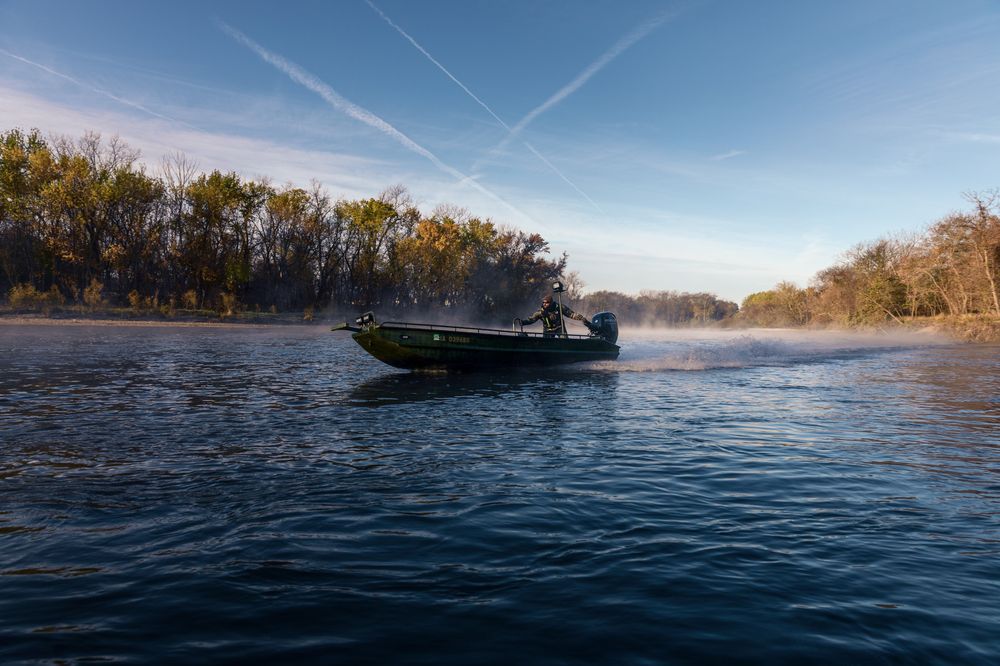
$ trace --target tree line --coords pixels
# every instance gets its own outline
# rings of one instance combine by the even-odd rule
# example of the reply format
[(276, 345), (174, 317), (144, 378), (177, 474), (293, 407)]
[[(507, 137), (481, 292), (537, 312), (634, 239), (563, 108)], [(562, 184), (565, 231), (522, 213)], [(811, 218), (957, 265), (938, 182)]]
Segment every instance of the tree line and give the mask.
[(780, 283), (770, 290), (749, 295), (743, 301), (738, 318), (748, 323), (767, 326), (836, 325), (842, 326), (873, 325), (914, 317), (944, 315), (959, 317), (969, 315), (1000, 317), (1000, 191), (966, 194), (970, 209), (945, 216), (921, 232), (891, 236), (860, 244), (847, 253), (841, 261), (819, 272), (807, 287), (801, 288), (789, 282)]
[(720, 299), (712, 293), (690, 293), (671, 291), (642, 291), (636, 296), (610, 291), (597, 291), (585, 295), (578, 301), (582, 310), (588, 312), (612, 311), (620, 321), (633, 325), (668, 326), (703, 326), (730, 319), (738, 312), (738, 304)]
[(94, 133), (78, 139), (46, 140), (36, 131), (13, 130), (0, 134), (0, 292), (15, 297), (34, 292), (72, 303), (136, 304), (222, 310), (245, 308), (281, 311), (332, 307), (347, 310), (381, 307), (396, 310), (419, 308), (462, 308), (479, 314), (506, 313), (525, 304), (565, 269), (566, 257), (547, 259), (548, 243), (539, 235), (503, 227), (454, 207), (443, 207), (424, 217), (402, 187), (391, 188), (371, 199), (334, 200), (317, 183), (306, 189), (244, 179), (234, 173), (198, 173), (193, 163), (180, 155), (164, 161), (161, 175), (149, 174), (134, 150), (116, 139), (106, 142)]
[(534, 309), (552, 281), (563, 277), (578, 309), (613, 309), (634, 322), (661, 318), (665, 322), (707, 321), (728, 316), (737, 307), (706, 294), (646, 294), (634, 297), (600, 291), (580, 303), (582, 280), (567, 271), (567, 255), (550, 258), (549, 245), (540, 235), (503, 226), (453, 206), (440, 206), (428, 215), (422, 215), (403, 186), (392, 187), (373, 198), (335, 201), (317, 182), (306, 188), (245, 179), (233, 172), (199, 172), (195, 164), (180, 154), (164, 160), (158, 173), (150, 173), (137, 152), (116, 138), (106, 141), (92, 132), (78, 139), (64, 137), (44, 138), (38, 130), (13, 129), (0, 134), (0, 291), (12, 305), (69, 304), (91, 307), (129, 306), (143, 311), (212, 310), (225, 314), (243, 310), (269, 312), (332, 310), (343, 314), (376, 308), (384, 313), (426, 312), (435, 316), (501, 322)]
[(1000, 315), (1000, 191), (968, 194), (969, 210), (950, 214), (919, 233), (897, 235), (858, 245), (839, 262), (817, 274), (805, 289), (787, 281), (746, 297), (740, 307), (708, 293), (643, 292), (635, 296), (605, 290), (583, 294), (580, 276), (567, 270), (567, 255), (553, 257), (541, 235), (506, 227), (450, 205), (423, 215), (403, 186), (393, 187), (370, 199), (333, 199), (317, 182), (306, 188), (242, 178), (234, 172), (199, 172), (194, 163), (179, 154), (165, 160), (158, 173), (150, 173), (135, 151), (116, 138), (106, 141), (91, 132), (76, 140), (15, 129), (0, 133), (0, 295), (13, 305), (127, 306), (144, 311), (211, 310), (224, 314), (242, 310), (279, 312), (325, 310), (345, 314), (371, 309), (393, 314), (420, 313), (436, 317), (500, 323), (533, 310), (555, 278), (569, 285), (568, 302), (581, 313), (612, 310), (624, 324), (703, 325), (715, 322), (768, 326), (869, 325), (929, 315)]

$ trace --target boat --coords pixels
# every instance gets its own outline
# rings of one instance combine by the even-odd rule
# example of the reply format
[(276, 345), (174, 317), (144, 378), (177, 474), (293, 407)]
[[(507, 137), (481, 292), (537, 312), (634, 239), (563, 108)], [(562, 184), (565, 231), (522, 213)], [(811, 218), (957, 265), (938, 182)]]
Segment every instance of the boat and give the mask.
[(618, 329), (615, 314), (608, 312), (599, 313), (592, 318), (594, 332), (589, 335), (566, 334), (556, 335), (525, 331), (517, 319), (510, 330), (388, 321), (378, 324), (373, 312), (367, 312), (355, 320), (353, 325), (346, 322), (335, 326), (330, 330), (347, 330), (362, 348), (377, 359), (394, 367), (413, 370), (455, 370), (464, 371), (499, 368), (549, 366), (574, 363), (618, 359), (620, 348), (616, 345)]

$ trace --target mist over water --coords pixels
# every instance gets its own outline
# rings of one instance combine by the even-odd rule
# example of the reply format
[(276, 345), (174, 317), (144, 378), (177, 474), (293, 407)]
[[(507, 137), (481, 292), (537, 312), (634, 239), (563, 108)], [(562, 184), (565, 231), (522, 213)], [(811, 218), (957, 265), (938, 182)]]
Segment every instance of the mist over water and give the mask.
[(826, 331), (759, 329), (744, 330), (696, 329), (641, 329), (623, 329), (621, 337), (630, 341), (617, 362), (593, 364), (595, 368), (615, 372), (655, 372), (673, 370), (704, 370), (818, 362), (897, 349), (913, 349), (952, 345), (946, 337), (934, 334), (914, 332), (860, 333), (840, 331)]
[(376, 663), (699, 663), (757, 661), (844, 663), (997, 663), (1000, 586), (1000, 347), (956, 345), (924, 335), (893, 336), (791, 331), (622, 330), (619, 362), (485, 374), (423, 375), (395, 371), (367, 356), (348, 336), (316, 328), (138, 328), (0, 325), (0, 653), (0, 662), (127, 660), (142, 662), (289, 660)]

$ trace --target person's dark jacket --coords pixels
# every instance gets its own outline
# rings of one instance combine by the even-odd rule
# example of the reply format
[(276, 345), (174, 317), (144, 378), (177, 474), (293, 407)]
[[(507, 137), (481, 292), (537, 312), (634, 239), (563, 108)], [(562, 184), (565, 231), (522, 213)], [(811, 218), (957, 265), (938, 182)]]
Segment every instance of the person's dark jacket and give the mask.
[(540, 320), (542, 321), (544, 334), (553, 335), (562, 335), (565, 331), (565, 326), (562, 320), (564, 318), (574, 319), (583, 322), (590, 329), (591, 325), (587, 318), (575, 312), (565, 305), (561, 306), (562, 310), (562, 319), (559, 315), (559, 311), (560, 305), (553, 302), (547, 307), (543, 306), (529, 317), (521, 320), (521, 325), (528, 325)]

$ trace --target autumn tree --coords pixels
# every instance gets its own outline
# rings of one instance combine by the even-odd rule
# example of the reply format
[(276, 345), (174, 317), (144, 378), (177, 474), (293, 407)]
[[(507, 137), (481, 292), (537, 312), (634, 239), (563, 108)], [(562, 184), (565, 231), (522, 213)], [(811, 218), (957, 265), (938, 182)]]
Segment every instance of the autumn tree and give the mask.
[(0, 134), (0, 293), (5, 294), (16, 285), (24, 283), (44, 286), (44, 247), (40, 229), (42, 223), (40, 195), (43, 185), (54, 176), (54, 156), (37, 129), (27, 132), (16, 129)]
[(750, 294), (744, 300), (740, 308), (740, 317), (746, 322), (754, 325), (783, 327), (804, 325), (810, 321), (809, 300), (809, 292), (799, 288), (793, 283), (785, 281), (776, 285), (774, 289)]

